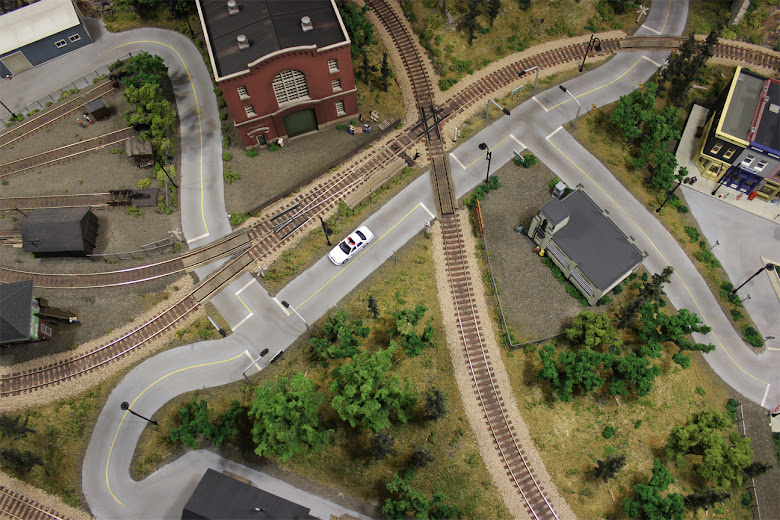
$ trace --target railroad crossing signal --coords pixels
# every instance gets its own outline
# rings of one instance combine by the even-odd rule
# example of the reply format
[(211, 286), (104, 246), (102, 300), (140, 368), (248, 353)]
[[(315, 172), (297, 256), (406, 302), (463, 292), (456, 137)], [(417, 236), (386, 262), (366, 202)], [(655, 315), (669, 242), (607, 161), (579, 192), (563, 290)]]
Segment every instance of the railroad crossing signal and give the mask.
[(642, 16), (647, 15), (649, 10), (650, 9), (642, 5), (640, 5), (637, 12), (638, 14), (637, 22), (638, 24)]

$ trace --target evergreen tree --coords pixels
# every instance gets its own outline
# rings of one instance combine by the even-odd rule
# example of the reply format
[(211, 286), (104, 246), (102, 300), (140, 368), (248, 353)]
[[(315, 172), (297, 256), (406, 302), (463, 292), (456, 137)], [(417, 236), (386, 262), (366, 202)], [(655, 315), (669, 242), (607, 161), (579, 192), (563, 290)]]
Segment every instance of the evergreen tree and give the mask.
[(770, 464), (768, 464), (761, 462), (756, 461), (751, 463), (746, 467), (744, 468), (743, 473), (749, 478), (754, 478), (766, 473), (774, 467)]
[(385, 429), (377, 432), (370, 438), (370, 442), (372, 450), (372, 454), (375, 460), (381, 460), (386, 458), (389, 456), (397, 456), (397, 451), (393, 448), (394, 444), (394, 439)]
[(684, 502), (686, 509), (695, 512), (699, 509), (703, 509), (707, 512), (711, 506), (724, 501), (730, 498), (730, 494), (722, 490), (714, 488), (706, 488), (686, 496), (685, 495)]
[(29, 450), (21, 451), (14, 447), (0, 449), (0, 460), (3, 466), (14, 470), (23, 475), (29, 472), (35, 466), (44, 464), (43, 459)]
[(372, 318), (377, 319), (379, 316), (379, 310), (377, 300), (372, 296), (374, 295), (369, 295), (368, 304), (368, 311)]
[(481, 13), (479, 0), (468, 0), (467, 10), (461, 25), (468, 31), (468, 38), (469, 46), (473, 46), (474, 34), (475, 32), (483, 29), (477, 20), (477, 18)]
[(447, 415), (446, 402), (445, 396), (443, 392), (440, 388), (436, 387), (428, 391), (425, 395), (425, 400), (424, 409), (427, 416), (435, 420), (445, 417)]
[(366, 85), (370, 87), (370, 75), (371, 69), (368, 58), (367, 52), (364, 47), (362, 55), (363, 60), (362, 63), (362, 69), (363, 80)]
[(25, 415), (24, 423), (20, 423), (21, 415), (17, 415), (13, 416), (5, 414), (0, 415), (0, 434), (4, 437), (11, 437), (15, 440), (21, 437), (26, 437), (28, 433), (36, 433), (35, 429), (28, 426), (30, 415)]
[(488, 0), (487, 3), (488, 3), (487, 14), (490, 19), (490, 27), (493, 27), (494, 23), (494, 20), (501, 10), (501, 0)]
[(388, 60), (388, 55), (385, 51), (383, 54), (383, 59), (381, 69), (381, 87), (384, 92), (387, 92), (389, 87), (389, 82), (391, 71)]
[(683, 520), (685, 513), (683, 496), (677, 493), (668, 493), (665, 497), (661, 495), (661, 491), (666, 491), (671, 483), (675, 481), (668, 470), (659, 460), (655, 458), (652, 472), (652, 476), (648, 484), (638, 484), (634, 486), (634, 497), (627, 497), (624, 501), (624, 512), (629, 518), (655, 520)]
[(604, 460), (598, 460), (595, 470), (595, 476), (602, 479), (605, 482), (614, 477), (617, 472), (625, 465), (626, 461), (625, 455), (619, 455), (610, 457)]
[(422, 468), (426, 467), (429, 463), (434, 461), (435, 459), (430, 453), (430, 449), (423, 447), (417, 450), (412, 454), (411, 461), (412, 465), (417, 468)]
[(657, 273), (652, 275), (652, 279), (644, 284), (640, 289), (639, 294), (624, 307), (621, 310), (617, 326), (617, 328), (624, 328), (633, 322), (635, 317), (642, 305), (646, 302), (658, 302), (666, 294), (663, 290), (663, 285), (671, 280), (671, 276), (674, 270), (671, 266), (667, 266), (660, 275)]
[(409, 470), (404, 479), (394, 473), (393, 480), (387, 483), (387, 489), (394, 496), (387, 498), (381, 512), (391, 520), (402, 520), (408, 517), (406, 513), (410, 512), (418, 519), (437, 519), (444, 520), (452, 518), (459, 514), (458, 508), (447, 504), (445, 495), (436, 492), (429, 501), (422, 492), (412, 487), (411, 483), (414, 473)]

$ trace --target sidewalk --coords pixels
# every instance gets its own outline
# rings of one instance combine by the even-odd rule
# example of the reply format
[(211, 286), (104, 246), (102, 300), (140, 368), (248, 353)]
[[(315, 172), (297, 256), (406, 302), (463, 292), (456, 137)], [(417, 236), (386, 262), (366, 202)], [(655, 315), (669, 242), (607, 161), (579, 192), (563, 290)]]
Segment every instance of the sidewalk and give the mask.
[(780, 203), (765, 202), (758, 199), (750, 201), (745, 194), (722, 184), (714, 197), (711, 194), (719, 184), (715, 181), (703, 177), (692, 159), (696, 146), (697, 141), (696, 134), (697, 128), (705, 124), (708, 111), (705, 107), (694, 104), (687, 122), (676, 152), (678, 164), (687, 168), (690, 176), (695, 176), (699, 179), (692, 185), (683, 185), (687, 188), (698, 191), (714, 199), (718, 199), (723, 202), (766, 219), (780, 224)]

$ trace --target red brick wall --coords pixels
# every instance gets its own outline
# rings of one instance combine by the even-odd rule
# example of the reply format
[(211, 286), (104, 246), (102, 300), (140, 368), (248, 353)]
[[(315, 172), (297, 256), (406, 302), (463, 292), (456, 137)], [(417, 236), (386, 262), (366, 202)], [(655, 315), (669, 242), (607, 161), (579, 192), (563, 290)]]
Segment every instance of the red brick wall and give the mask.
[[(354, 78), (349, 47), (343, 46), (323, 52), (312, 50), (289, 51), (262, 61), (251, 67), (249, 72), (240, 76), (220, 81), (219, 85), (244, 143), (247, 147), (257, 144), (256, 130), (251, 137), (247, 134), (260, 127), (268, 127), (268, 132), (261, 131), (269, 142), (278, 137), (287, 135), (283, 122), (285, 116), (302, 109), (314, 108), (318, 125), (321, 129), (330, 122), (357, 114), (357, 103)], [(276, 76), (286, 70), (297, 70), (303, 73), (306, 79), (310, 100), (304, 101), (296, 101), (280, 109), (273, 92), (272, 83)], [(346, 116), (338, 116), (336, 110), (336, 101), (344, 101)], [(330, 73), (328, 63), (332, 58), (338, 61), (339, 72)], [(245, 87), (251, 99), (241, 100), (237, 89), (241, 86)], [(341, 91), (334, 94), (331, 81), (337, 78), (341, 80)], [(256, 117), (248, 118), (244, 106), (252, 104)]]

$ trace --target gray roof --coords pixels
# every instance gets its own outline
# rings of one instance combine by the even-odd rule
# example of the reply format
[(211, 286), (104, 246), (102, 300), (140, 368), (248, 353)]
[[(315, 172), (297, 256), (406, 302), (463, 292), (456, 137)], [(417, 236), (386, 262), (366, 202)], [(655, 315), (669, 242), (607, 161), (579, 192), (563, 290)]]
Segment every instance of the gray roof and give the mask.
[[(248, 69), (248, 65), (273, 52), (293, 47), (315, 45), (319, 48), (348, 41), (334, 5), (330, 0), (237, 0), (239, 13), (233, 16), (228, 13), (226, 0), (199, 0), (202, 19), (214, 59), (218, 76), (222, 77)], [(248, 49), (238, 50), (237, 36), (244, 34), (251, 45)], [(308, 15), (313, 25), (313, 31), (303, 32), (300, 19)]]
[(9, 343), (29, 339), (32, 314), (33, 280), (12, 283), (0, 284), (0, 343)]
[(582, 190), (576, 190), (560, 201), (570, 212), (571, 216), (568, 223), (553, 234), (552, 240), (568, 257), (574, 261), (585, 276), (597, 287), (603, 290), (608, 288), (621, 276), (639, 264), (643, 257), (642, 252), (635, 246)]
[(765, 94), (769, 97), (769, 101), (764, 105), (756, 136), (754, 137), (754, 141), (761, 145), (772, 149), (776, 151), (780, 151), (780, 81), (773, 79), (769, 85), (768, 92)]
[(41, 253), (68, 252), (85, 252), (85, 245), (82, 233), (81, 221), (90, 212), (91, 208), (87, 207), (55, 208), (37, 209), (30, 212), (20, 225), (23, 242), (23, 248), (24, 252)]
[(722, 124), (721, 130), (726, 133), (746, 141), (758, 103), (762, 92), (764, 80), (742, 70), (736, 79), (736, 84)]
[[(182, 519), (229, 519), (233, 520), (252, 519), (256, 520), (279, 519), (291, 520), (295, 519), (316, 520), (313, 516), (309, 515), (309, 508), (304, 507), (250, 485), (246, 484), (212, 469), (208, 469), (202, 478), (186, 505), (182, 513)], [(255, 509), (260, 507), (261, 511)]]
[(47, 37), (80, 24), (80, 20), (75, 7), (71, 0), (40, 0), (0, 16), (0, 55), (10, 52)]
[(556, 225), (563, 221), (565, 218), (570, 216), (570, 210), (558, 199), (554, 197), (551, 201), (544, 205), (541, 209), (542, 214), (546, 216), (548, 220), (551, 224)]

